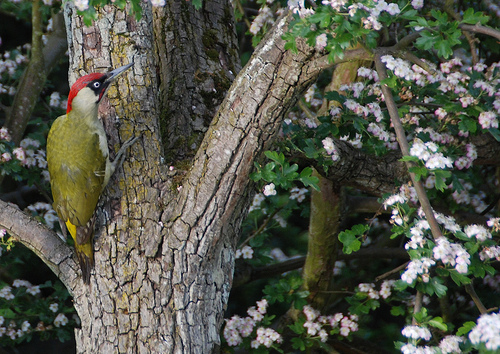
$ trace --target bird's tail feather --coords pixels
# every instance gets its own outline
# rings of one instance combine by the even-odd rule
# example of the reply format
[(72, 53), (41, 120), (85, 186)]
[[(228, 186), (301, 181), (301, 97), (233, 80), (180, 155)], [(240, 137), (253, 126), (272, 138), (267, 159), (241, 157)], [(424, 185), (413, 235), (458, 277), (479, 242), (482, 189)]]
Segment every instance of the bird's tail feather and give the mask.
[(90, 278), (92, 269), (94, 266), (94, 261), (93, 252), (91, 253), (87, 251), (82, 250), (82, 248), (86, 248), (87, 244), (82, 245), (75, 245), (75, 249), (82, 273), (82, 277), (85, 284), (90, 284)]
[(78, 232), (78, 228), (84, 228), (82, 227), (73, 225), (69, 220), (66, 223), (67, 228), (72, 237), (74, 241), (75, 252), (79, 262), (82, 273), (82, 277), (85, 284), (90, 284), (91, 271), (94, 266), (94, 256), (93, 243), (94, 229), (85, 228), (90, 230), (90, 237), (86, 237), (86, 241), (80, 244), (77, 240), (81, 238), (77, 236)]

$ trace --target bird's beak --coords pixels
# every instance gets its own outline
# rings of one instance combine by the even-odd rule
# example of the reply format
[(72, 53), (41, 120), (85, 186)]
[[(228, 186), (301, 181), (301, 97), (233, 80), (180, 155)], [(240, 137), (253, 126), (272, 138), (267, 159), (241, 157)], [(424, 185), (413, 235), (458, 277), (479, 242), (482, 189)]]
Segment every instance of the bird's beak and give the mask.
[(131, 63), (126, 65), (118, 68), (111, 71), (106, 74), (107, 78), (105, 82), (106, 83), (109, 85), (112, 82), (117, 78), (123, 73), (127, 70), (134, 65), (134, 62)]
[(127, 70), (134, 65), (134, 62), (131, 63), (113, 70), (107, 73), (106, 74), (106, 78), (101, 87), (99, 98), (97, 102), (100, 102), (101, 100), (107, 92), (109, 88), (111, 83), (116, 80), (119, 76)]

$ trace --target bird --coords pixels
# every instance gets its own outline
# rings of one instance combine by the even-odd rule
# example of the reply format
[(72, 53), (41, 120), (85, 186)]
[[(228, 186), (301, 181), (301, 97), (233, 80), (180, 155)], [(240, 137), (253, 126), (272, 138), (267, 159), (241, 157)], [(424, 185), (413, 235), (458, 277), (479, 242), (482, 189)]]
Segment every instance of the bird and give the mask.
[(126, 141), (119, 150), (113, 162), (110, 161), (107, 137), (102, 123), (98, 117), (98, 106), (113, 81), (135, 64), (133, 62), (106, 73), (92, 73), (81, 77), (72, 85), (68, 98), (66, 114), (57, 118), (52, 125), (47, 138), (46, 155), (53, 201), (53, 207), (59, 218), (63, 235), (67, 235), (65, 227), (70, 234), (74, 241), (75, 252), (82, 272), (82, 278), (85, 284), (90, 284), (91, 272), (94, 266), (94, 254), (93, 243), (96, 215), (95, 210), (100, 196), (116, 168), (123, 163), (126, 150), (139, 138), (133, 137)]

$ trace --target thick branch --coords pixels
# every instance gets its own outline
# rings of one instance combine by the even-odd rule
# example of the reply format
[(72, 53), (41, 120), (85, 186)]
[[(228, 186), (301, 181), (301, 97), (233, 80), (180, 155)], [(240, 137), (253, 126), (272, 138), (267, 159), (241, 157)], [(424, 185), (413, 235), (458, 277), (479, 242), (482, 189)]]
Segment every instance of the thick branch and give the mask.
[(319, 161), (302, 156), (295, 156), (299, 161), (300, 164), (309, 165), (315, 167), (318, 172), (328, 179), (339, 184), (356, 188), (364, 191), (372, 195), (381, 196), (385, 193), (394, 193), (395, 181), (406, 182), (409, 178), (407, 170), (403, 162), (399, 161), (402, 155), (393, 153), (383, 156), (377, 156), (366, 154), (362, 150), (354, 148), (350, 143), (337, 139), (333, 139), (340, 158), (335, 164), (325, 172)]
[(53, 232), (44, 225), (27, 215), (12, 204), (0, 200), (0, 226), (8, 231), (8, 233), (36, 254), (54, 272), (70, 291), (74, 288), (71, 284), (75, 282), (77, 265), (72, 256), (73, 253), (67, 244)]
[[(362, 190), (372, 195), (380, 196), (386, 193), (393, 193), (396, 180), (403, 183), (410, 179), (407, 169), (404, 163), (400, 161), (401, 155), (398, 153), (392, 153), (382, 156), (377, 156), (364, 153), (361, 149), (357, 149), (347, 142), (339, 139), (334, 139), (335, 145), (339, 153), (340, 158), (328, 171), (324, 171), (321, 163), (316, 160), (308, 158), (303, 154), (294, 154), (290, 156), (303, 166), (312, 166), (322, 175), (333, 182), (352, 187)], [(470, 141), (476, 146), (478, 157), (474, 162), (475, 165), (489, 165), (498, 166), (500, 163), (498, 156), (500, 153), (500, 144), (489, 134), (478, 135), (471, 137)]]
[(341, 189), (330, 181), (320, 176), (315, 171), (315, 175), (319, 178), (319, 183), (320, 191), (312, 190), (310, 208), (311, 208), (308, 238), (308, 250), (302, 276), (304, 281), (303, 288), (309, 292), (308, 302), (315, 308), (323, 310), (328, 302), (329, 295), (324, 292), (330, 290), (331, 279), (333, 275), (332, 270), (336, 262), (339, 245), (338, 234), (343, 213), (344, 203)]
[[(178, 209), (173, 215), (180, 215), (188, 225), (194, 226), (201, 215), (217, 205), (217, 210), (224, 211), (223, 218), (231, 218), (240, 212), (230, 207), (239, 202), (248, 185), (248, 176), (252, 168), (252, 162), (260, 152), (268, 147), (278, 131), (285, 113), (296, 103), (298, 98), (317, 77), (322, 70), (338, 63), (329, 63), (325, 57), (317, 56), (314, 49), (302, 43), (298, 44), (299, 53), (284, 50), (284, 42), (282, 38), (288, 27), (288, 18), (281, 18), (256, 50), (248, 64), (238, 75), (205, 137), (186, 184), (194, 188), (184, 188), (180, 200), (186, 201), (177, 204)], [(364, 50), (346, 51), (344, 58), (339, 63), (356, 59), (365, 59), (371, 56)], [(197, 186), (204, 186), (203, 194)], [(196, 213), (186, 213), (186, 210), (194, 210)], [(219, 194), (222, 199), (216, 199)]]
[[(281, 126), (284, 116), (308, 87), (314, 82), (322, 70), (334, 64), (324, 60), (314, 66), (310, 65), (312, 60), (320, 58), (314, 49), (302, 42), (298, 43), (298, 53), (285, 50), (283, 36), (288, 29), (289, 17), (281, 17), (257, 48), (245, 68), (238, 74), (213, 120), (198, 151), (191, 170), (184, 183), (176, 203), (170, 204), (173, 208), (164, 214), (163, 224), (170, 230), (169, 242), (164, 244), (163, 254), (170, 254), (175, 263), (175, 269), (182, 269), (182, 284), (191, 284), (189, 289), (174, 286), (172, 296), (177, 299), (176, 308), (190, 307), (190, 312), (176, 312), (177, 324), (202, 322), (207, 311), (216, 316), (215, 323), (222, 323), (223, 301), (212, 301), (214, 307), (207, 309), (207, 299), (227, 298), (232, 281), (232, 271), (234, 263), (234, 250), (241, 223), (244, 218), (251, 186), (249, 176), (255, 159), (272, 144)], [(205, 344), (204, 353), (212, 350), (211, 344), (220, 341), (216, 331), (208, 333), (202, 340)], [(179, 282), (177, 273), (172, 273), (173, 283)], [(183, 343), (183, 338), (175, 338), (179, 343)], [(186, 290), (194, 296), (185, 296)], [(198, 336), (193, 327), (192, 336)], [(207, 289), (206, 283), (214, 285)], [(345, 60), (351, 56), (347, 52)]]

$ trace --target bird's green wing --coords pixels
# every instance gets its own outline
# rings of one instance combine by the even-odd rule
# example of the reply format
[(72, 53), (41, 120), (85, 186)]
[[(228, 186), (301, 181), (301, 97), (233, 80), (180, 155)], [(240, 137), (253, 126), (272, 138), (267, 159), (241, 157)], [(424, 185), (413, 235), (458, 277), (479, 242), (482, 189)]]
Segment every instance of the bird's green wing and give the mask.
[[(102, 193), (107, 158), (99, 147), (99, 137), (97, 133), (93, 133), (84, 127), (77, 124), (66, 116), (61, 116), (54, 123), (49, 134), (47, 142), (47, 159), (51, 182), (52, 193), (54, 198), (54, 208), (62, 220), (69, 221), (76, 226), (86, 226), (93, 216), (101, 191)], [(81, 244), (87, 240), (76, 240)]]

